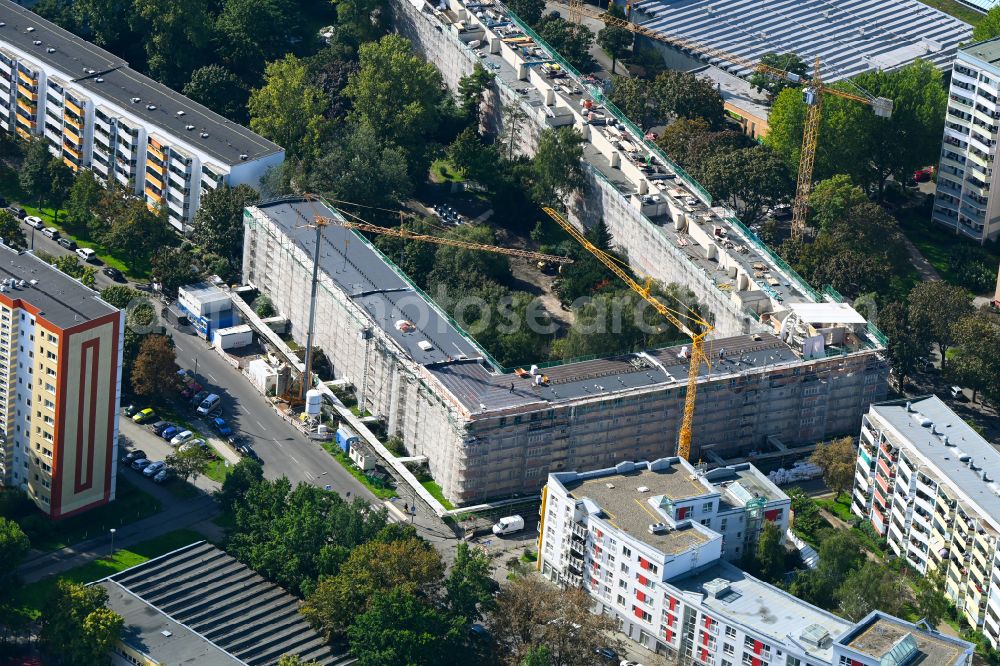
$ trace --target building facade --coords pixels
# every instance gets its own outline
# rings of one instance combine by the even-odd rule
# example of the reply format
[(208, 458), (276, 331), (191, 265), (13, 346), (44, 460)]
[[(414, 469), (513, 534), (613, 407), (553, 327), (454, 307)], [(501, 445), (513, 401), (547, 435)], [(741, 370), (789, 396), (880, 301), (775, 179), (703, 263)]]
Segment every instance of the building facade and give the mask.
[(1000, 466), (1000, 453), (935, 396), (906, 401), (897, 401), (872, 405), (862, 425), (851, 511), (867, 520), (886, 539), (892, 551), (921, 573), (943, 570), (945, 592), (971, 625), (981, 630), (995, 647), (1000, 645), (1000, 561), (996, 547), (1000, 529), (1000, 486), (993, 481)]
[(996, 196), (998, 176), (993, 166), (997, 152), (997, 133), (1000, 113), (1000, 38), (960, 48), (953, 63), (940, 161), (937, 173), (937, 187), (932, 216), (934, 221), (976, 241), (996, 240), (1000, 234), (1000, 196)]
[(613, 468), (583, 473), (569, 472), (551, 474), (543, 491), (539, 532), (539, 571), (559, 585), (581, 587), (593, 597), (597, 611), (617, 618), (620, 630), (649, 650), (687, 663), (709, 666), (869, 666), (906, 663), (922, 654), (924, 663), (967, 665), (972, 653), (972, 644), (930, 633), (895, 618), (876, 613), (855, 624), (806, 603), (741, 571), (727, 560), (740, 556), (726, 544), (752, 547), (758, 526), (769, 519), (785, 531), (788, 519), (788, 498), (748, 463), (701, 473), (677, 457), (641, 463), (621, 463)]
[(202, 195), (222, 185), (256, 184), (267, 169), (284, 161), (282, 148), (129, 68), (124, 61), (62, 29), (9, 0), (0, 0), (0, 129), (24, 138), (41, 137), (47, 142), (51, 153), (75, 171), (88, 168), (107, 185), (114, 185), (143, 198), (151, 208), (165, 209), (172, 225), (183, 231), (198, 209)]
[(17, 252), (0, 244), (0, 385), (6, 407), (0, 414), (1, 453), (0, 476), (3, 485), (23, 488), (36, 505), (52, 518), (63, 518), (114, 500), (124, 319), (124, 313), (102, 301), (93, 291), (29, 253)]

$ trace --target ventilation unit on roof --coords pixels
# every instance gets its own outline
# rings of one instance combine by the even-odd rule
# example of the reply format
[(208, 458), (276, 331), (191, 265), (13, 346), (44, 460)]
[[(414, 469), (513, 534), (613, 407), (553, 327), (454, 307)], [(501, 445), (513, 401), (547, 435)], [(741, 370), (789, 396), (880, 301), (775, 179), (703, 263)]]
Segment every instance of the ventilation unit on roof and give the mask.
[(605, 483), (606, 488), (610, 489), (614, 489), (615, 487), (613, 483)]
[(134, 104), (140, 103), (141, 99), (140, 97), (132, 97), (130, 101)]
[(179, 110), (175, 113), (178, 117), (183, 116), (185, 115), (185, 111), (181, 110)]
[(942, 440), (945, 446), (951, 447), (955, 447), (956, 445), (954, 442), (950, 441), (948, 436), (943, 434), (942, 439)]
[(914, 411), (912, 406), (912, 402), (908, 401), (905, 404), (905, 408), (908, 413), (912, 413)]
[(665, 524), (661, 522), (657, 523), (648, 525), (648, 532), (655, 535), (659, 534), (663, 534), (669, 531), (669, 527)]
[(49, 54), (55, 53), (56, 49), (52, 47), (49, 47), (46, 49)]
[(205, 132), (201, 132), (200, 135), (201, 138), (206, 139), (209, 137), (209, 133)]
[(244, 153), (239, 156), (242, 161), (246, 161), (247, 160), (249, 156), (246, 154)]
[(152, 104), (149, 104), (146, 106), (147, 110), (153, 111), (157, 108), (156, 106)]
[(640, 486), (635, 490), (640, 493), (645, 493), (649, 491), (649, 488), (646, 486)]
[(34, 40), (33, 43), (36, 46), (40, 46), (42, 43), (42, 41), (40, 40)]
[(189, 131), (193, 130), (195, 127), (194, 125), (190, 124), (189, 124), (185, 126), (185, 129)]
[(6, 25), (6, 23), (2, 21), (0, 21), (0, 27), (5, 27)]
[(85, 71), (89, 74), (92, 75), (96, 73), (96, 70), (92, 69), (93, 68), (89, 68)]
[(988, 483), (992, 481), (992, 477), (989, 476), (987, 471), (983, 470), (981, 474), (981, 477), (984, 482)]
[(27, 29), (26, 27), (26, 32), (34, 32), (35, 28), (30, 26)]
[(97, 77), (95, 80), (95, 82), (99, 83), (103, 83), (104, 81), (105, 80), (101, 77)]
[(971, 456), (963, 453), (959, 457), (960, 462), (967, 463), (971, 461)]

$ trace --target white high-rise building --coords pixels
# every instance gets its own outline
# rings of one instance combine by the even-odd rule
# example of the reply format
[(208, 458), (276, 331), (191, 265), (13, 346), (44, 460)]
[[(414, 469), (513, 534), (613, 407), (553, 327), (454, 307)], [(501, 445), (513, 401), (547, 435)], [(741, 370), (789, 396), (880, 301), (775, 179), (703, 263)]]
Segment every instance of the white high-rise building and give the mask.
[(977, 241), (996, 240), (1000, 234), (1000, 196), (991, 196), (991, 192), (997, 192), (1000, 173), (993, 168), (997, 150), (997, 131), (1000, 120), (1000, 37), (964, 47), (958, 51), (952, 66), (951, 80), (939, 168), (937, 174), (937, 191), (931, 216), (934, 221)]

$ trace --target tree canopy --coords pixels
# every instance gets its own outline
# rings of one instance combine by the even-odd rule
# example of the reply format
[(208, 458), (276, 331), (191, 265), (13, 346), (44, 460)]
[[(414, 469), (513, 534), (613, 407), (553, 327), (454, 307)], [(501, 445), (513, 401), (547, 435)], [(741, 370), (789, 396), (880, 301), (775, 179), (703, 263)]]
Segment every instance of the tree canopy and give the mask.
[[(764, 53), (759, 60), (760, 64), (775, 68), (804, 79), (809, 71), (809, 65), (794, 53)], [(749, 78), (749, 83), (759, 91), (766, 91), (772, 99), (785, 88), (798, 87), (796, 83), (785, 78), (774, 76), (764, 72), (756, 71)]]
[(810, 458), (811, 462), (819, 467), (822, 471), (824, 481), (833, 492), (836, 499), (842, 493), (853, 486), (854, 471), (857, 464), (857, 453), (851, 437), (844, 437), (830, 441), (818, 444)]
[(911, 322), (932, 342), (937, 343), (942, 360), (942, 371), (947, 368), (947, 352), (954, 342), (954, 324), (972, 313), (971, 295), (965, 290), (942, 281), (926, 281), (918, 283), (908, 296), (908, 309)]
[(322, 90), (311, 82), (305, 62), (293, 55), (289, 55), (284, 58), (267, 64), (264, 75), (264, 85), (251, 93), (249, 100), (250, 128), (285, 148), (290, 156), (301, 157), (311, 154), (326, 131), (325, 108), (328, 102)]
[(77, 666), (102, 666), (107, 663), (111, 650), (120, 637), (124, 623), (123, 617), (107, 609), (108, 592), (99, 585), (88, 586), (59, 579), (50, 598), (45, 602), (41, 618), (40, 640), (51, 653)]

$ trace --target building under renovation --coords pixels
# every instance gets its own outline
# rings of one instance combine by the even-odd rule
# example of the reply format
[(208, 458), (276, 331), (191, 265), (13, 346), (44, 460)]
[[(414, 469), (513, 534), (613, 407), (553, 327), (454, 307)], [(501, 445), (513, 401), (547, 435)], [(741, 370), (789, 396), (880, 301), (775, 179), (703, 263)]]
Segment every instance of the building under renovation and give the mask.
[[(544, 369), (545, 377), (505, 371), (365, 238), (349, 230), (329, 225), (321, 237), (314, 343), (325, 351), (336, 376), (353, 382), (363, 408), (385, 420), (389, 433), (401, 436), (412, 455), (426, 455), (431, 472), (449, 499), (460, 504), (539, 491), (551, 471), (609, 468), (622, 460), (655, 459), (674, 454), (683, 408), (689, 363), (686, 347), (680, 346), (609, 358), (568, 363)], [(775, 439), (786, 444), (808, 443), (856, 430), (868, 405), (885, 397), (888, 368), (878, 334), (852, 308), (829, 297), (819, 300), (790, 289), (758, 302), (759, 319), (752, 319), (749, 333), (712, 339), (706, 347), (713, 363), (700, 371), (692, 456), (715, 460), (761, 450)], [(289, 321), (296, 341), (305, 343), (316, 234), (309, 226), (317, 214), (339, 218), (337, 211), (299, 198), (262, 203), (245, 211), (244, 280), (269, 296)]]

